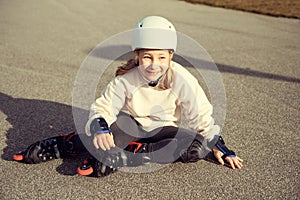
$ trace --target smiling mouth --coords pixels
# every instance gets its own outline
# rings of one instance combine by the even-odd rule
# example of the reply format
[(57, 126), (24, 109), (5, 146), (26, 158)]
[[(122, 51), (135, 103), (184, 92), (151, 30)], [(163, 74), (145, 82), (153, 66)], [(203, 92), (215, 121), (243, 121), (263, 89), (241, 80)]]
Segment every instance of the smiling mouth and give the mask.
[(160, 72), (151, 71), (147, 71), (148, 74), (152, 75), (156, 75)]

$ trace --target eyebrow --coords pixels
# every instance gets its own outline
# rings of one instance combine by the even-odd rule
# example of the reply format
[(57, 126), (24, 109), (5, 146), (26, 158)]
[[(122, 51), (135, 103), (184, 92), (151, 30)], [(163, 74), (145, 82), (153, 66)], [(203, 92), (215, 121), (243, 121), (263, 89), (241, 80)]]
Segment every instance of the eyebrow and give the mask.
[[(166, 55), (168, 53), (164, 52), (163, 53), (159, 53), (156, 55)], [(145, 52), (142, 54), (147, 55), (145, 54), (153, 55), (153, 54), (149, 52)]]

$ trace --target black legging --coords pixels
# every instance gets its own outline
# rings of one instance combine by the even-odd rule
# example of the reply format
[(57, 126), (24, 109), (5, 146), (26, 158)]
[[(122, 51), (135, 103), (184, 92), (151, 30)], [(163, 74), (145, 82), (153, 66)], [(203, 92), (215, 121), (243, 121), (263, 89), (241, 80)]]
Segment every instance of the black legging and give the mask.
[[(174, 162), (179, 158), (181, 153), (187, 149), (196, 138), (201, 144), (203, 140), (203, 136), (197, 133), (190, 130), (173, 126), (166, 126), (152, 130), (153, 131), (148, 132), (142, 129), (138, 122), (131, 116), (124, 113), (120, 113), (117, 118), (116, 122), (113, 123), (110, 128), (113, 135), (115, 144), (118, 150), (124, 150), (128, 146), (130, 142), (135, 142), (146, 143), (150, 145), (153, 152), (146, 152), (148, 153), (152, 153), (155, 162), (164, 163)], [(86, 146), (89, 152), (93, 154), (97, 151), (92, 143), (92, 138), (84, 135), (80, 135), (80, 137), (83, 142), (84, 146)], [(76, 146), (82, 151), (84, 150), (81, 140)]]

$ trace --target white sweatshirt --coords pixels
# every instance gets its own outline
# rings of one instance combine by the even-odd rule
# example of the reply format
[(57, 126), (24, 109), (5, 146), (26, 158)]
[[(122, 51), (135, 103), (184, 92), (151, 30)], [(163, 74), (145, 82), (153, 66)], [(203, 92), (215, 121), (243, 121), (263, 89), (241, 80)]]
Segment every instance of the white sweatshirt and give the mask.
[(201, 134), (210, 141), (216, 134), (219, 134), (220, 128), (214, 124), (214, 119), (211, 117), (213, 109), (204, 92), (196, 78), (183, 67), (177, 63), (173, 62), (171, 64), (174, 75), (173, 83), (171, 88), (164, 90), (159, 90), (156, 88), (148, 86), (148, 82), (140, 75), (138, 68), (135, 68), (123, 75), (115, 77), (107, 86), (100, 96), (91, 107), (91, 116), (86, 126), (86, 133), (90, 136), (90, 124), (92, 120), (99, 117), (103, 117), (109, 125), (116, 121), (119, 112), (124, 112), (134, 117), (141, 125), (144, 130), (149, 131), (162, 126), (177, 126), (178, 121), (180, 121), (181, 113), (182, 112), (188, 122), (189, 128)]

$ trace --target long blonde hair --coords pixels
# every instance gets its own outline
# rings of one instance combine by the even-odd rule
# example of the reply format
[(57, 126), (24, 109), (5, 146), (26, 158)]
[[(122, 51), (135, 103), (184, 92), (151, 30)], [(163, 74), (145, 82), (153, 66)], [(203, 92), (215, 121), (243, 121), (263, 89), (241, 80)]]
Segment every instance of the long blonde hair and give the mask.
[[(172, 69), (172, 65), (171, 67), (170, 65), (167, 71), (163, 76), (159, 82), (158, 86), (157, 86), (159, 89), (164, 90), (171, 88), (174, 77), (174, 73)], [(135, 56), (135, 57), (127, 61), (127, 63), (123, 64), (124, 65), (119, 66), (115, 73), (115, 76), (118, 76), (126, 74), (128, 72), (132, 69), (139, 66), (139, 63), (138, 56)], [(170, 64), (171, 66), (171, 63)]]

